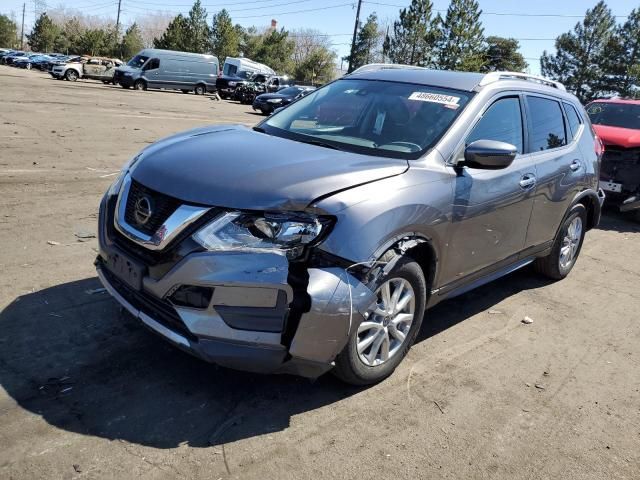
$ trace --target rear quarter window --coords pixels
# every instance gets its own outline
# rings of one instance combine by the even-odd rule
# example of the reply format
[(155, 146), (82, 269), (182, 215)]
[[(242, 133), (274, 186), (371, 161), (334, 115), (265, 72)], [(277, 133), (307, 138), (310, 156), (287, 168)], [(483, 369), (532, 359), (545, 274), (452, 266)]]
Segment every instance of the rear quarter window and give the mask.
[(573, 106), (569, 103), (563, 102), (570, 130), (573, 137), (575, 137), (582, 123), (581, 117)]
[(527, 100), (529, 119), (529, 152), (538, 152), (561, 147), (567, 144), (567, 139), (563, 114), (559, 101), (541, 97), (527, 96)]

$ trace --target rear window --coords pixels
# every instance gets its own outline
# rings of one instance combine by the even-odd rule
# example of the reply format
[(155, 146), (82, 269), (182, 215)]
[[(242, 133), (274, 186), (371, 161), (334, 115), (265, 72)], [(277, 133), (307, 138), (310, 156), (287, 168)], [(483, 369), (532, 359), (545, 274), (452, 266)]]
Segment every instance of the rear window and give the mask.
[(571, 104), (564, 102), (564, 106), (567, 117), (568, 122), (573, 138), (577, 133), (579, 128), (582, 123), (582, 121), (580, 117), (575, 109)]
[(587, 112), (593, 124), (618, 127), (632, 129), (640, 129), (640, 105), (634, 104), (599, 102), (588, 105)]
[(540, 97), (528, 96), (527, 98), (530, 127), (530, 152), (537, 152), (555, 148), (561, 147), (567, 144), (563, 113), (559, 102), (554, 100)]

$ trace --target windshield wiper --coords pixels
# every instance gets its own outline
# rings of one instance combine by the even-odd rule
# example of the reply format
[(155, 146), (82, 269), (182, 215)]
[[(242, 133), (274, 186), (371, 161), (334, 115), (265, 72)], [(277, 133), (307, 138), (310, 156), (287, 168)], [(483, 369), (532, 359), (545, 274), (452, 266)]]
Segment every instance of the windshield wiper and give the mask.
[(318, 146), (331, 149), (338, 150), (342, 150), (342, 149), (332, 144), (315, 139), (295, 139), (295, 140), (300, 142)]

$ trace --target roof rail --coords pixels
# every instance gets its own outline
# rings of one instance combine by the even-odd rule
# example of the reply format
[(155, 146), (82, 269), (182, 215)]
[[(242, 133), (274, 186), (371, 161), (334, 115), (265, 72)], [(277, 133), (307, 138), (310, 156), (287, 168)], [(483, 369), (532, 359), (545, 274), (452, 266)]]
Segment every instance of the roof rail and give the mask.
[(413, 69), (426, 70), (428, 68), (411, 65), (398, 64), (376, 63), (375, 63), (362, 66), (351, 72), (351, 74), (372, 71), (384, 70), (389, 69)]
[(484, 86), (496, 82), (500, 80), (515, 79), (530, 81), (553, 87), (563, 91), (567, 91), (565, 87), (562, 83), (540, 76), (527, 74), (519, 72), (499, 71), (487, 73), (477, 86)]

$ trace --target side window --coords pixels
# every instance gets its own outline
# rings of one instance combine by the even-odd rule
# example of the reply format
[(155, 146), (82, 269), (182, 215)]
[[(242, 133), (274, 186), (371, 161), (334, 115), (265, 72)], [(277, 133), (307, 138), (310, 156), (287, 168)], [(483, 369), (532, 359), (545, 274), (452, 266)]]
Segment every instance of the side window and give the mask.
[(513, 145), (517, 148), (518, 153), (523, 153), (523, 129), (522, 118), (519, 99), (516, 97), (506, 97), (498, 100), (489, 107), (485, 112), (483, 116), (473, 129), (466, 141), (467, 145), (477, 140), (494, 140), (504, 142)]
[(569, 126), (573, 137), (577, 134), (579, 128), (582, 123), (580, 117), (574, 107), (570, 103), (563, 102), (564, 107), (566, 112)]
[(559, 102), (554, 100), (539, 97), (527, 96), (527, 102), (529, 109), (531, 130), (530, 135), (530, 152), (537, 152), (560, 147), (567, 144), (564, 119)]
[(144, 70), (153, 70), (159, 68), (160, 64), (160, 60), (156, 58), (150, 60), (149, 61), (145, 66)]

